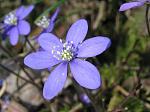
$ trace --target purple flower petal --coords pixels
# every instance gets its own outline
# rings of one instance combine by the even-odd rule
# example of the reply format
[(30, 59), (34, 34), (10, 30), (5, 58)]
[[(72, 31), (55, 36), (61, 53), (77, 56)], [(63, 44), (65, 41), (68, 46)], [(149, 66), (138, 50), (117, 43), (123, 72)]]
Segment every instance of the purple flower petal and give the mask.
[(122, 5), (121, 6), (119, 10), (119, 11), (123, 11), (133, 8), (139, 7), (145, 4), (143, 3), (145, 2), (128, 2), (130, 3), (125, 3)]
[(75, 46), (79, 44), (79, 43), (83, 41), (87, 33), (88, 29), (88, 25), (86, 20), (82, 19), (81, 19), (77, 21), (70, 27), (70, 28), (67, 34), (66, 39), (68, 41), (73, 41), (73, 42)]
[(18, 29), (19, 28), (16, 27), (12, 28), (9, 32), (10, 39), (10, 43), (13, 45), (16, 45), (18, 41), (19, 37)]
[(19, 20), (18, 26), (19, 34), (24, 35), (28, 35), (30, 32), (30, 25), (27, 21), (23, 20), (21, 20), (20, 22)]
[(45, 99), (49, 100), (56, 96), (62, 89), (65, 83), (67, 76), (67, 65), (66, 63), (62, 63), (56, 67), (49, 76), (44, 85), (43, 91), (43, 95)]
[(46, 28), (46, 32), (52, 32), (53, 28), (54, 28), (55, 22), (59, 12), (60, 12), (60, 8), (58, 7), (55, 12), (50, 19), (50, 23), (47, 29)]
[(110, 45), (111, 43), (109, 38), (105, 37), (97, 36), (99, 37), (95, 37), (84, 41), (79, 47), (79, 49), (77, 57), (92, 57), (100, 54), (106, 50)]
[(51, 21), (51, 19), (49, 25), (47, 29), (45, 29), (45, 32), (49, 33), (47, 32), (52, 32), (53, 28), (54, 30), (54, 25), (55, 25), (54, 21)]
[(82, 86), (89, 89), (98, 89), (96, 88), (100, 87), (101, 83), (100, 75), (96, 67), (90, 63), (89, 62), (78, 59), (74, 59), (76, 60), (73, 60), (70, 64), (71, 71), (73, 76), (78, 83)]
[(16, 8), (16, 16), (20, 16), (23, 12), (25, 7), (24, 6), (20, 6), (17, 10)]
[(0, 30), (4, 29), (9, 25), (3, 24), (5, 23), (0, 23)]
[(10, 30), (14, 27), (12, 26), (6, 25), (2, 26), (5, 28), (3, 29), (2, 30), (2, 35), (1, 35), (3, 40), (5, 40), (7, 36), (8, 35), (9, 35)]
[(54, 22), (56, 19), (60, 11), (60, 7), (58, 7), (54, 13), (51, 18), (51, 22), (52, 20)]
[(34, 6), (35, 5), (31, 5), (29, 6), (25, 7), (27, 6), (22, 6), (17, 9), (16, 11), (16, 15), (20, 20), (25, 18), (25, 17), (29, 15), (29, 13), (33, 10)]
[(41, 52), (32, 53), (26, 56), (24, 60), (24, 64), (31, 68), (36, 69), (44, 69), (55, 65), (61, 62), (59, 61), (54, 58), (53, 57), (51, 53), (44, 51), (39, 51)]
[(60, 46), (58, 47), (62, 47), (62, 44), (56, 36), (51, 33), (44, 33), (40, 35), (38, 39), (38, 41), (40, 45), (44, 50), (52, 52), (53, 47)]

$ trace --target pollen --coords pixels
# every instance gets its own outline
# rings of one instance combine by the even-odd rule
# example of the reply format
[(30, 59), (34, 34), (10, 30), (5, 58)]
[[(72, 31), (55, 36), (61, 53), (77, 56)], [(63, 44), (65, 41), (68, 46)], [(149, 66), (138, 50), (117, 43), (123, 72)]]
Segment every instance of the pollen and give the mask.
[[(69, 61), (71, 61), (74, 57), (75, 59), (77, 49), (74, 45), (72, 41), (71, 42), (67, 42), (63, 43), (63, 48), (61, 48), (58, 46), (53, 46), (53, 50), (52, 51), (53, 57), (57, 58), (58, 60)], [(61, 40), (60, 42), (62, 42)]]
[(72, 52), (68, 50), (63, 50), (61, 54), (62, 60), (68, 60), (68, 61), (72, 60), (73, 56), (74, 56)]

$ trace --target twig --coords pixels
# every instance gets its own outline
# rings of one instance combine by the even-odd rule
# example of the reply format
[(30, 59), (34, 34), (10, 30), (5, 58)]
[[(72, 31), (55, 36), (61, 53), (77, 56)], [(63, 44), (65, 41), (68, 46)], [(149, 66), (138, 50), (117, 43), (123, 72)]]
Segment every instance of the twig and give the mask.
[(34, 47), (33, 47), (31, 43), (28, 39), (28, 37), (25, 37), (26, 41), (34, 52), (36, 51)]
[(5, 80), (2, 85), (2, 88), (0, 90), (0, 97), (3, 95), (6, 89), (7, 84), (6, 84)]
[[(36, 84), (34, 81), (34, 80), (24, 68), (24, 66), (23, 65), (19, 63), (20, 68), (24, 71), (24, 72), (34, 84), (35, 86)], [(10, 57), (14, 57), (13, 56), (10, 52), (9, 54), (9, 51), (6, 49), (0, 44), (0, 48)], [(14, 62), (17, 63), (19, 61), (16, 59), (14, 59)], [(39, 86), (38, 88), (40, 88)]]
[(150, 37), (150, 32), (149, 19), (148, 14), (149, 16), (149, 4), (147, 4), (146, 9), (146, 11), (145, 16), (147, 29), (149, 37)]
[(0, 44), (0, 48), (6, 53), (8, 53), (6, 54), (10, 57), (12, 57), (11, 53)]
[(82, 108), (83, 106), (80, 102), (79, 104), (73, 107), (69, 112), (75, 112)]
[[(136, 96), (136, 92), (137, 92), (137, 90), (139, 90), (141, 88), (141, 81), (139, 75), (141, 72), (142, 71), (142, 68), (139, 68), (139, 70), (137, 71), (137, 78), (138, 78), (137, 84), (135, 87), (131, 92), (128, 93), (128, 96), (120, 103), (120, 105), (117, 106), (112, 112), (118, 112), (117, 110), (122, 109), (123, 104), (124, 105), (128, 101), (129, 98), (133, 96)], [(120, 111), (119, 111), (120, 112)], [(121, 112), (122, 112), (122, 111)]]
[(119, 85), (117, 85), (115, 89), (117, 90), (115, 91), (118, 91), (122, 93), (123, 95), (127, 97), (128, 95), (129, 97), (129, 92), (123, 88)]
[(23, 80), (29, 83), (34, 85), (38, 88), (40, 89), (41, 88), (37, 86), (37, 84), (31, 81), (30, 81), (16, 73), (12, 70), (1, 64), (0, 63), (0, 67), (11, 73), (17, 77), (18, 77)]
[(91, 102), (91, 103), (93, 106), (95, 110), (95, 112), (103, 112), (101, 106), (96, 104), (95, 100), (91, 94), (90, 94), (88, 90), (83, 88), (77, 84), (75, 80), (73, 80), (73, 85), (77, 91), (81, 91), (85, 93), (89, 98)]

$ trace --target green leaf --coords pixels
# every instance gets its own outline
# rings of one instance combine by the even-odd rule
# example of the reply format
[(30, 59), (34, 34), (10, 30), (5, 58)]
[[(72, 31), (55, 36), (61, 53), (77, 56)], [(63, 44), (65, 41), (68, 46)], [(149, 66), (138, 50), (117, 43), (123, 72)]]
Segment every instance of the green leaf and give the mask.
[(128, 100), (127, 101), (123, 106), (123, 107), (126, 111), (127, 112), (144, 112), (144, 105), (142, 101), (135, 97), (132, 97)]
[(112, 97), (109, 103), (108, 107), (108, 111), (112, 111), (115, 107), (119, 105), (123, 99), (123, 97), (117, 93), (115, 92), (114, 96)]

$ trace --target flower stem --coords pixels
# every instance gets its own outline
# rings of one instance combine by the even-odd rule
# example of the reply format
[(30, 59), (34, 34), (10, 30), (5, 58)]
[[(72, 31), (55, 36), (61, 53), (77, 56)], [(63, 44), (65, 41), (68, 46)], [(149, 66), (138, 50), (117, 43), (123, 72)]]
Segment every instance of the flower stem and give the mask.
[(98, 106), (95, 101), (96, 101), (88, 90), (78, 85), (74, 79), (73, 81), (73, 85), (78, 93), (84, 93), (88, 96), (95, 111), (96, 112), (103, 112), (102, 108), (99, 104)]
[(147, 29), (149, 37), (150, 37), (150, 32), (149, 19), (148, 14), (149, 16), (149, 9), (150, 5), (148, 4), (147, 3), (145, 16)]
[(85, 92), (88, 96), (91, 101), (92, 104), (95, 110), (95, 112), (103, 112), (103, 110), (102, 106), (96, 104), (98, 103), (94, 102), (96, 101), (88, 90), (89, 89), (84, 89)]
[(34, 47), (32, 45), (28, 38), (29, 37), (25, 37), (26, 41), (34, 52), (36, 51)]
[[(21, 66), (20, 62), (19, 64), (21, 68), (24, 72), (24, 74), (25, 72), (27, 76), (33, 81), (35, 81), (33, 79), (29, 74), (24, 68), (22, 64)], [(12, 57), (12, 54), (10, 53), (9, 52), (7, 49), (5, 49), (1, 44), (0, 47), (9, 57)], [(17, 59), (14, 59), (14, 62), (17, 63)]]
[[(33, 85), (35, 85), (39, 90), (40, 88), (34, 81), (34, 80), (24, 68), (24, 66), (23, 65), (19, 63), (20, 68), (21, 68), (31, 81)], [(10, 57), (14, 57), (13, 56), (10, 52), (9, 54), (9, 51), (6, 49), (0, 44), (0, 48)], [(6, 69), (7, 67), (1, 65), (1, 67), (10, 72), (12, 73), (14, 73), (10, 71), (12, 70)], [(18, 60), (16, 59), (13, 60), (15, 61), (13, 62), (18, 63)], [(20, 74), (17, 75), (20, 79), (19, 75)], [(28, 80), (28, 82), (29, 82), (29, 81)]]
[(36, 85), (31, 81), (30, 81), (16, 73), (12, 70), (1, 64), (0, 63), (0, 67), (11, 73), (16, 76), (25, 81), (34, 85)]

